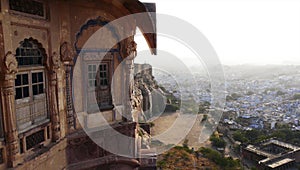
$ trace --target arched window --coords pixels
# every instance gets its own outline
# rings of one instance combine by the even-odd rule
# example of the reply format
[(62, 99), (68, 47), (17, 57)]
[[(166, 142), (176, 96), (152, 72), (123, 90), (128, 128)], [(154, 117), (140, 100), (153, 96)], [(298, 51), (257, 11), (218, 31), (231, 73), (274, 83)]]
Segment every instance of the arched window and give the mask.
[(18, 65), (22, 67), (23, 66), (42, 66), (43, 64), (43, 57), (44, 59), (43, 53), (43, 49), (39, 49), (37, 41), (35, 43), (33, 39), (24, 39), (26, 40), (22, 41), (20, 46), (16, 51), (16, 58), (18, 62)]
[(43, 64), (45, 57), (45, 51), (40, 43), (36, 40), (29, 38), (21, 42), (19, 47), (16, 50), (16, 56), (18, 63), (19, 71), (16, 77), (15, 84), (16, 115), (17, 119), (17, 124), (19, 133), (26, 131), (31, 128), (44, 123), (48, 121), (48, 114), (46, 92), (46, 79), (45, 68)]

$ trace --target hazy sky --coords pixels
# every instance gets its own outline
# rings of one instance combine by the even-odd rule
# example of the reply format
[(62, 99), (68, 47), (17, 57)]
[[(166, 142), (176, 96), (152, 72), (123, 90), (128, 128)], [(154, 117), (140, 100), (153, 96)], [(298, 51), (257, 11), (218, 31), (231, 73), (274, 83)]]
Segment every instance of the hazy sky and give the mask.
[[(157, 13), (167, 14), (172, 15), (185, 20), (197, 27), (208, 39), (216, 51), (222, 64), (230, 65), (254, 63), (255, 64), (276, 64), (289, 63), (300, 64), (300, 0), (140, 0), (143, 2), (155, 2), (157, 7)], [(163, 48), (167, 48), (168, 45), (158, 38), (158, 49)], [(137, 39), (138, 47), (143, 48), (142, 40)]]

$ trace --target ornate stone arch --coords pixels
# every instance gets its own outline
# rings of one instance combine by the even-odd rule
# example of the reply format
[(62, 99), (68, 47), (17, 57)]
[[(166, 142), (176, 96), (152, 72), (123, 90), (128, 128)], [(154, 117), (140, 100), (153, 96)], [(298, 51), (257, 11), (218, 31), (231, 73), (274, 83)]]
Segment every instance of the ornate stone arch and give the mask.
[[(111, 21), (109, 21), (105, 19), (100, 16), (95, 19), (91, 19), (87, 21), (84, 25), (82, 25), (79, 31), (76, 35), (76, 37), (75, 44), (74, 44), (77, 55), (80, 52), (81, 48), (79, 46), (79, 40), (82, 36), (84, 31), (86, 31), (88, 28), (96, 26), (100, 26), (102, 27), (106, 25), (112, 33), (112, 34), (117, 41), (119, 42), (120, 39), (118, 34), (116, 30), (112, 26), (108, 25), (107, 24)], [(75, 60), (76, 62), (76, 59)]]
[(20, 48), (28, 47), (32, 47), (33, 49), (37, 49), (40, 54), (40, 55), (42, 58), (41, 65), (45, 66), (47, 68), (49, 64), (48, 61), (48, 57), (45, 49), (41, 43), (38, 40), (31, 37), (30, 38), (26, 38), (20, 42), (19, 41), (19, 46), (16, 48), (15, 53), (16, 58), (18, 62), (18, 65), (19, 67), (23, 65), (22, 64), (19, 59), (18, 56), (20, 56), (23, 54), (20, 54)]

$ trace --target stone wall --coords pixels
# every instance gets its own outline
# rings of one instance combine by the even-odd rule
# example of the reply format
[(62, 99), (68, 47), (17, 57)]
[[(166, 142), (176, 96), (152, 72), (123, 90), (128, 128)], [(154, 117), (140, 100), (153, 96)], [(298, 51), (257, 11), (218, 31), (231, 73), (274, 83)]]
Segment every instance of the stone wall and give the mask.
[[(123, 16), (140, 12), (146, 12), (145, 6), (137, 0), (130, 1), (82, 0), (43, 0), (39, 1), (27, 0), (1, 0), (0, 27), (0, 86), (1, 122), (3, 133), (0, 140), (0, 149), (3, 160), (0, 164), (0, 169), (12, 168), (23, 169), (61, 169), (68, 168), (72, 162), (74, 168), (78, 167), (70, 157), (68, 148), (71, 142), (82, 138), (80, 131), (83, 127), (78, 118), (87, 121), (86, 125), (94, 125), (92, 114), (87, 113), (84, 95), (86, 92), (84, 88), (85, 77), (84, 72), (85, 62), (84, 58), (87, 53), (82, 56), (78, 53), (83, 50), (84, 44), (96, 31), (107, 23)], [(20, 68), (16, 59), (16, 50), (26, 38), (36, 42), (45, 53), (45, 59), (43, 63), (38, 69), (42, 69), (45, 74), (45, 87), (47, 118), (46, 122), (32, 126), (28, 129), (21, 131), (17, 125), (15, 93), (15, 80), (17, 75), (25, 71), (33, 71), (37, 68)], [(116, 73), (118, 82), (115, 86), (117, 96), (111, 108), (107, 108), (103, 114), (105, 118), (111, 125), (115, 125), (124, 120), (131, 121), (131, 119), (125, 119), (121, 115), (132, 116), (132, 109), (130, 103), (126, 103), (132, 89), (129, 82), (133, 67), (133, 60), (136, 55), (134, 36), (136, 28), (148, 26), (155, 28), (151, 18), (135, 19), (127, 22), (122, 31), (118, 30), (116, 34), (121, 35), (129, 32), (133, 35), (123, 40), (116, 39), (111, 30), (106, 30), (106, 34), (99, 37), (97, 47), (101, 46), (101, 50), (108, 48), (105, 42), (116, 42), (115, 51), (106, 56), (110, 66), (110, 76), (124, 60), (123, 70)], [(45, 142), (40, 142), (32, 148), (24, 148), (30, 136), (42, 130)], [(114, 159), (104, 159), (108, 165), (110, 160), (117, 165), (113, 168), (129, 167), (133, 169), (140, 165), (134, 160), (126, 160), (117, 163)], [(144, 34), (151, 48), (151, 52), (155, 54), (156, 42), (155, 34)], [(136, 136), (136, 125), (129, 128), (124, 127), (132, 137)], [(79, 169), (91, 168), (82, 163), (78, 165)], [(95, 58), (88, 58), (88, 62), (95, 63)], [(109, 97), (109, 89), (106, 96), (102, 96), (98, 100)], [(116, 108), (122, 108), (116, 116)], [(76, 89), (76, 100), (72, 98)], [(89, 140), (88, 145), (95, 146)], [(84, 113), (77, 118), (77, 113)], [(81, 67), (76, 68), (76, 64)]]
[(145, 117), (146, 115), (146, 119), (148, 119), (154, 116), (158, 116), (162, 113), (164, 112), (165, 108), (166, 98), (164, 97), (164, 93), (159, 87), (152, 73), (152, 66), (148, 64), (135, 64), (135, 74), (134, 78), (135, 82), (135, 87), (141, 91), (142, 97), (142, 106), (144, 114)]

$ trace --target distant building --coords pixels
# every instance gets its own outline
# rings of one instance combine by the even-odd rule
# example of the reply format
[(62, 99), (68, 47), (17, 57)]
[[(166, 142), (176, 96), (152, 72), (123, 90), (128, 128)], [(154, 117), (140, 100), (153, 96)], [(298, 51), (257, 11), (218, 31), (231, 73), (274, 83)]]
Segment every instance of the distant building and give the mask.
[(255, 163), (258, 169), (263, 170), (287, 170), (293, 168), (295, 164), (300, 162), (300, 147), (296, 146), (276, 140), (272, 139), (259, 145), (260, 146), (249, 145), (243, 149), (242, 155), (244, 159), (245, 159), (249, 160)]
[(275, 129), (276, 123), (276, 121), (272, 121), (274, 122), (271, 122), (271, 129)]

